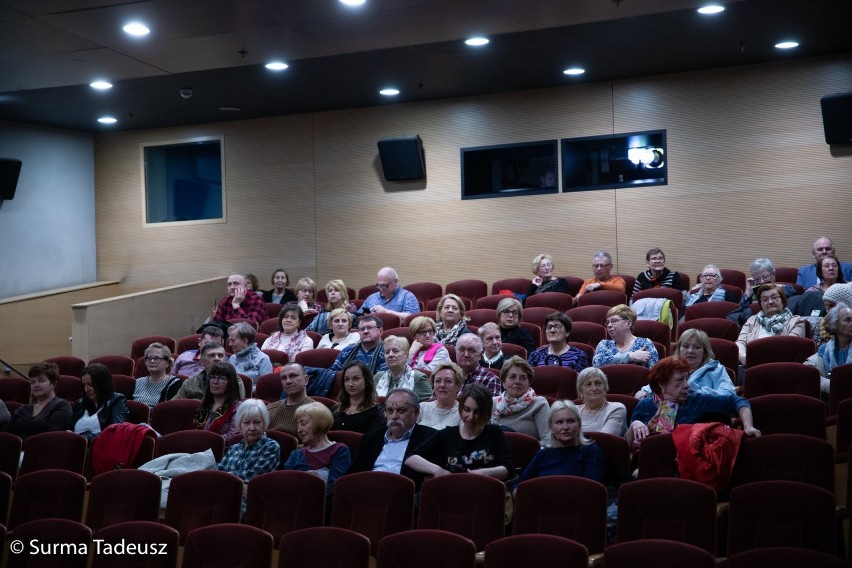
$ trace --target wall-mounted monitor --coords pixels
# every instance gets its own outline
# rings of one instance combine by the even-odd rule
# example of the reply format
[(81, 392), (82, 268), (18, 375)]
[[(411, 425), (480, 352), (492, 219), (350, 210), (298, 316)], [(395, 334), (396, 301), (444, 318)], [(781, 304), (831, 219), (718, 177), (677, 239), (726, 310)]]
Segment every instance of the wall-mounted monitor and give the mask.
[(558, 193), (558, 179), (557, 140), (540, 141), (465, 148), (461, 148), (461, 165), (462, 199), (468, 199)]
[(665, 130), (648, 131), (589, 137), (562, 139), (562, 158), (563, 192), (659, 185), (667, 184), (668, 159)]

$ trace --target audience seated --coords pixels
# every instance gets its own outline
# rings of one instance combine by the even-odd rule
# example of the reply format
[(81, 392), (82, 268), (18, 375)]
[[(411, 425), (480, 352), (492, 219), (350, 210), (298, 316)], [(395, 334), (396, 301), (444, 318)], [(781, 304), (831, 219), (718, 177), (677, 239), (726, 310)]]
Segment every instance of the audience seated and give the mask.
[(68, 401), (56, 396), (56, 386), (59, 380), (59, 369), (55, 364), (42, 362), (31, 366), (28, 373), (30, 383), (32, 403), (24, 405), (15, 410), (7, 427), (7, 431), (25, 440), (31, 436), (44, 432), (68, 430), (71, 426), (72, 408)]
[(591, 292), (597, 290), (612, 290), (627, 293), (625, 280), (619, 276), (612, 276), (611, 273), (613, 265), (611, 253), (605, 251), (598, 251), (594, 254), (593, 261), (593, 270), (594, 276), (585, 280), (582, 284), (578, 293), (577, 298), (587, 292)]
[(501, 369), (505, 358), (502, 348), (502, 336), (500, 328), (496, 323), (488, 322), (478, 328), (477, 333), (480, 338), (480, 343), (482, 347), (482, 352), (480, 360), (480, 364), (484, 367), (489, 368)]
[(288, 470), (305, 471), (315, 475), (326, 483), (326, 495), (332, 495), (337, 479), (348, 471), (351, 465), (351, 454), (349, 448), (341, 442), (333, 442), (326, 436), (334, 421), (331, 411), (320, 402), (311, 402), (297, 408), (295, 412), (298, 436), (302, 444), (300, 448), (292, 452), (282, 468)]
[[(391, 335), (386, 337), (383, 343), (384, 356), (387, 368), (375, 374), (377, 396), (386, 396), (389, 391), (396, 388), (404, 388), (414, 391), (421, 400), (428, 400), (433, 395), (432, 386), (428, 377), (422, 372), (411, 367), (408, 357), (409, 351), (409, 343), (405, 337)], [(448, 357), (444, 363), (450, 362)]]
[(713, 264), (708, 264), (703, 268), (700, 277), (700, 282), (691, 288), (684, 303), (685, 306), (690, 306), (698, 303), (712, 301), (727, 301), (736, 303), (740, 302), (741, 294), (722, 287), (722, 274), (719, 268)]
[(262, 297), (247, 290), (245, 277), (241, 274), (235, 273), (229, 276), (227, 282), (228, 295), (221, 299), (211, 320), (223, 324), (230, 320), (242, 318), (253, 320), (257, 326), (265, 319), (267, 315)]
[(685, 289), (689, 284), (681, 282), (681, 275), (677, 272), (673, 272), (666, 267), (666, 262), (665, 255), (661, 249), (657, 248), (652, 248), (646, 254), (646, 263), (648, 268), (637, 276), (633, 291), (634, 294), (642, 290), (659, 287), (666, 287), (680, 289)]
[(420, 311), (420, 306), (416, 297), (410, 292), (399, 286), (399, 277), (396, 271), (390, 267), (384, 267), (377, 272), (377, 285), (378, 291), (372, 294), (367, 298), (362, 306), (362, 311), (366, 313), (374, 312), (389, 313), (398, 316), (401, 322), (409, 315)]
[[(831, 256), (837, 259), (837, 253), (833, 240), (825, 236), (821, 236), (813, 242), (812, 253), (814, 258), (817, 262), (800, 267), (798, 270), (796, 283), (806, 289), (813, 287), (820, 283), (820, 278), (817, 273), (817, 265), (819, 260), (826, 256)], [(852, 282), (852, 263), (840, 262), (840, 272), (846, 282)]]
[[(471, 384), (480, 384), (489, 390), (493, 396), (498, 396), (502, 393), (502, 389), (499, 378), (489, 368), (481, 365), (483, 354), (483, 343), (479, 336), (469, 333), (460, 337), (456, 345), (456, 355), (457, 363), (464, 375), (463, 388)], [(490, 333), (497, 336), (496, 342), (499, 346), (499, 330), (495, 323), (494, 328)], [(502, 365), (503, 358), (501, 353), (500, 360)]]
[(595, 367), (590, 367), (581, 371), (577, 378), (577, 393), (582, 402), (577, 408), (578, 417), (584, 431), (591, 432), (602, 432), (624, 437), (627, 425), (626, 407), (621, 403), (607, 400), (606, 394), (609, 390), (608, 380), (604, 372)]
[(289, 285), (289, 276), (283, 268), (279, 268), (274, 271), (271, 279), (273, 288), (262, 293), (262, 298), (265, 303), (272, 303), (285, 304), (293, 301), (297, 301), (295, 294), (286, 287)]
[(200, 349), (194, 350), (189, 350), (179, 354), (175, 359), (172, 370), (175, 375), (180, 375), (186, 377), (190, 377), (198, 374), (203, 371), (203, 364), (200, 359), (200, 355), (201, 347), (208, 343), (213, 343), (224, 346), (224, 332), (219, 328), (213, 325), (203, 326), (198, 343)]
[(550, 438), (549, 421), (550, 410), (549, 405), (545, 397), (537, 395), (531, 387), (531, 382), (533, 375), (533, 370), (529, 363), (520, 357), (514, 356), (506, 361), (501, 371), (501, 383), (504, 391), (493, 399), (493, 411), (490, 420), (492, 424), (531, 436), (541, 441), (543, 445), (549, 445)]
[(527, 350), (527, 353), (531, 353), (537, 346), (529, 332), (519, 325), (523, 317), (523, 308), (520, 301), (513, 297), (507, 297), (500, 301), (496, 311), (501, 333), (501, 341), (504, 343), (510, 343), (518, 345)]
[(438, 301), (436, 314), (437, 322), (435, 331), (436, 341), (440, 342), (441, 344), (455, 346), (458, 338), (462, 335), (470, 331), (466, 324), (465, 307), (463, 302), (460, 297), (454, 294), (446, 294)]
[[(750, 306), (754, 302), (759, 302), (754, 292), (757, 288), (765, 284), (774, 284), (776, 275), (775, 264), (768, 258), (757, 258), (751, 263), (750, 270), (751, 275), (746, 281), (746, 287), (742, 296), (739, 302), (740, 309), (727, 316), (730, 319), (742, 327), (745, 323), (753, 314)], [(791, 284), (783, 284), (782, 288), (787, 299), (797, 295), (796, 289)]]
[(322, 306), (316, 302), (316, 297), (317, 285), (315, 281), (308, 277), (303, 277), (298, 280), (294, 290), (297, 297), (297, 302), (303, 313), (303, 317), (314, 316), (323, 311)]
[(626, 305), (622, 304), (613, 307), (607, 312), (605, 321), (608, 334), (613, 339), (604, 339), (597, 345), (593, 359), (593, 366), (598, 367), (610, 364), (636, 364), (650, 368), (654, 366), (660, 357), (651, 339), (633, 336), (633, 330), (636, 320), (636, 313)]
[(317, 314), (307, 327), (307, 331), (312, 331), (324, 335), (332, 332), (331, 317), (331, 312), (337, 309), (342, 309), (351, 314), (357, 313), (357, 306), (349, 301), (347, 285), (340, 279), (333, 279), (328, 282), (325, 287), (327, 301), (323, 311)]
[(170, 350), (162, 344), (156, 342), (149, 345), (145, 350), (145, 356), (144, 360), (149, 375), (136, 379), (134, 391), (132, 399), (152, 407), (159, 403), (173, 398), (177, 393), (181, 385), (181, 380), (177, 377), (170, 373), (173, 362)]
[(532, 266), (532, 272), (535, 276), (527, 293), (527, 297), (537, 294), (547, 292), (557, 292), (568, 293), (569, 289), (568, 283), (565, 279), (554, 276), (554, 265), (553, 258), (547, 254), (540, 254), (533, 259)]
[(552, 365), (569, 367), (579, 372), (589, 365), (586, 353), (579, 349), (570, 345), (569, 340), (572, 327), (572, 321), (565, 313), (555, 312), (545, 317), (545, 332), (548, 344), (530, 353), (528, 359), (530, 366), (537, 366)]
[(240, 322), (228, 328), (228, 342), (233, 353), (227, 361), (236, 368), (237, 373), (250, 377), (253, 382), (252, 392), (254, 390), (254, 384), (259, 376), (273, 372), (272, 363), (267, 355), (262, 352), (255, 342), (256, 334), (255, 328), (245, 322)]
[(295, 412), (298, 407), (314, 402), (307, 394), (308, 376), (304, 367), (300, 363), (290, 362), (281, 368), (280, 374), (282, 381), (282, 399), (268, 405), (269, 418), (266, 425), (269, 430), (275, 430), (285, 432), (298, 438), (298, 427)]
[(261, 348), (263, 350), (275, 350), (287, 353), (292, 361), (297, 354), (314, 348), (313, 342), (305, 330), (300, 330), (304, 319), (304, 312), (299, 303), (291, 302), (282, 307), (278, 317), (278, 331), (270, 335), (264, 342)]
[(787, 308), (787, 297), (782, 287), (778, 285), (769, 283), (756, 288), (756, 297), (758, 298), (761, 310), (758, 314), (752, 316), (744, 323), (737, 340), (740, 364), (745, 365), (748, 342), (761, 338), (782, 335), (795, 335), (801, 337), (806, 337), (806, 327), (804, 318), (793, 315)]
[[(201, 347), (199, 358), (203, 366), (201, 372), (188, 378), (182, 382), (180, 388), (172, 399), (187, 398), (201, 400), (207, 391), (208, 377), (209, 371), (215, 363), (219, 363), (226, 362), (227, 358), (226, 352), (224, 347), (215, 343), (207, 343)], [(243, 382), (239, 381), (239, 387), (240, 399), (246, 398), (245, 388)]]
[(358, 332), (352, 330), (353, 319), (353, 314), (344, 308), (336, 308), (329, 312), (322, 312), (318, 317), (327, 315), (327, 322), (330, 327), (330, 331), (323, 335), (316, 348), (331, 348), (342, 350), (347, 347), (357, 344), (361, 340)]
[(364, 434), (372, 430), (381, 429), (384, 424), (384, 416), (383, 407), (378, 402), (373, 375), (369, 367), (363, 361), (351, 361), (342, 371), (342, 388), (338, 398), (339, 403), (334, 412), (332, 430), (345, 430), (358, 432)]
[(111, 373), (105, 365), (98, 363), (87, 365), (83, 372), (82, 382), (84, 397), (76, 401), (74, 405), (74, 412), (71, 419), (71, 430), (83, 436), (90, 441), (111, 424), (124, 422), (128, 419), (129, 411), (125, 396), (115, 391)]
[(431, 373), (440, 363), (450, 362), (449, 352), (442, 344), (436, 341), (436, 324), (433, 319), (425, 316), (419, 316), (414, 318), (409, 327), (410, 334), (414, 340), (411, 345), (408, 353), (409, 363), (412, 368), (427, 370)]
[(460, 422), (457, 398), (464, 381), (464, 373), (458, 365), (450, 362), (439, 365), (432, 377), (435, 399), (420, 403), (420, 413), (419, 424), (440, 430), (450, 426), (457, 426)]
[(844, 303), (837, 303), (828, 313), (825, 318), (825, 330), (832, 338), (822, 344), (814, 355), (810, 356), (805, 362), (806, 365), (815, 367), (820, 371), (821, 379), (821, 390), (824, 398), (828, 397), (830, 382), (829, 378), (834, 368), (852, 361), (848, 357), (849, 346), (852, 341), (852, 307)]
[(233, 444), (241, 439), (240, 431), (236, 416), (241, 399), (239, 386), (242, 382), (233, 366), (229, 363), (221, 362), (212, 365), (208, 375), (207, 386), (198, 411), (193, 421), (193, 425), (196, 429), (212, 431), (224, 437), (226, 446)]

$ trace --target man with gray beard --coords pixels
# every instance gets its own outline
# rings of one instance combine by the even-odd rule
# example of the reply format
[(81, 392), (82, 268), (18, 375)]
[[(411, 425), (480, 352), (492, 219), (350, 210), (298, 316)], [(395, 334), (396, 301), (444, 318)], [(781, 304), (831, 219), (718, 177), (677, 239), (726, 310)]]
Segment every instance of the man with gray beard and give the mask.
[(415, 481), (415, 488), (418, 492), (425, 476), (404, 465), (404, 460), (409, 457), (414, 449), (436, 432), (433, 428), (417, 424), (420, 409), (419, 396), (410, 389), (396, 388), (389, 391), (385, 403), (385, 413), (387, 426), (386, 430), (376, 430), (369, 432), (363, 436), (349, 473), (364, 471), (383, 471), (400, 474)]

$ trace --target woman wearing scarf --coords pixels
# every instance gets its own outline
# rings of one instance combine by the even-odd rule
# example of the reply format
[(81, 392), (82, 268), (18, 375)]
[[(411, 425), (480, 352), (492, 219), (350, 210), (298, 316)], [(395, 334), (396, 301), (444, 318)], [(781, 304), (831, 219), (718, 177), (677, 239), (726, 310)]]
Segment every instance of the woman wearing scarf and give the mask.
[(722, 287), (722, 275), (720, 269), (715, 265), (709, 264), (703, 268), (699, 278), (699, 283), (692, 287), (685, 301), (685, 306), (689, 306), (703, 302), (727, 301), (735, 303), (739, 302), (741, 294)]
[(436, 340), (436, 324), (434, 320), (425, 316), (418, 316), (409, 324), (409, 330), (413, 341), (409, 350), (409, 363), (412, 368), (419, 369), (427, 369), (431, 374), (442, 363), (451, 362), (448, 350), (442, 344)]
[(852, 341), (852, 307), (842, 302), (836, 304), (828, 313), (824, 319), (824, 329), (831, 335), (831, 339), (821, 345), (816, 353), (808, 358), (805, 362), (806, 365), (815, 367), (819, 370), (821, 377), (821, 389), (824, 397), (828, 396), (830, 383), (829, 379), (832, 371), (836, 367), (848, 363), (852, 363), (852, 359), (848, 357), (849, 346)]
[(780, 335), (791, 335), (806, 337), (806, 326), (804, 318), (793, 315), (787, 308), (787, 296), (782, 288), (775, 284), (764, 284), (757, 289), (756, 294), (761, 310), (758, 314), (751, 316), (743, 326), (736, 342), (739, 350), (739, 362), (745, 366), (747, 345), (751, 340)]
[(391, 335), (384, 339), (382, 346), (384, 353), (387, 370), (376, 373), (374, 377), (377, 395), (384, 398), (390, 390), (396, 388), (406, 388), (414, 391), (422, 401), (430, 399), (433, 394), (432, 384), (425, 374), (410, 367), (408, 360), (409, 344), (407, 338)]
[(690, 390), (688, 379), (691, 370), (686, 360), (667, 357), (659, 361), (650, 371), (649, 382), (653, 395), (641, 399), (633, 411), (632, 420), (627, 432), (627, 440), (636, 450), (640, 441), (652, 433), (671, 433), (678, 424), (695, 424), (704, 414), (711, 413), (738, 414), (743, 424), (743, 430), (746, 435), (757, 437), (761, 435), (760, 431), (754, 428), (751, 409), (749, 401), (731, 392), (724, 394), (709, 394)]
[(550, 410), (546, 397), (538, 396), (530, 386), (533, 373), (532, 367), (522, 358), (515, 356), (505, 362), (501, 371), (501, 380), (504, 391), (500, 396), (494, 398), (491, 423), (531, 436), (541, 441), (543, 445), (550, 445)]
[(207, 388), (194, 421), (194, 428), (211, 431), (224, 436), (226, 447), (241, 440), (242, 436), (236, 417), (237, 410), (240, 404), (239, 381), (235, 368), (229, 363), (222, 362), (214, 364), (208, 374)]
[(281, 308), (278, 318), (278, 331), (269, 336), (264, 342), (261, 349), (282, 351), (288, 354), (290, 361), (294, 360), (296, 355), (301, 352), (313, 349), (313, 341), (304, 330), (299, 329), (304, 318), (304, 313), (301, 307), (296, 302), (290, 302)]
[(460, 297), (454, 294), (447, 294), (442, 297), (437, 305), (436, 319), (438, 320), (435, 331), (436, 341), (444, 345), (450, 345), (455, 346), (456, 342), (461, 335), (470, 332), (466, 324), (465, 307), (463, 302)]

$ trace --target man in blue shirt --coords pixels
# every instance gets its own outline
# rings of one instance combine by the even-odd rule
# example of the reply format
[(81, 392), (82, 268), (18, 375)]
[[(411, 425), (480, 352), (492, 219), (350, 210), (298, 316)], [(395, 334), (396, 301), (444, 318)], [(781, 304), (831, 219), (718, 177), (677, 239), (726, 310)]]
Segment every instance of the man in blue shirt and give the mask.
[(399, 286), (399, 278), (397, 273), (392, 267), (384, 267), (377, 272), (377, 287), (378, 291), (372, 294), (367, 298), (362, 306), (362, 311), (372, 313), (388, 313), (398, 316), (401, 322), (409, 315), (420, 311), (419, 301), (412, 293)]
[[(814, 263), (802, 266), (798, 270), (797, 279), (796, 283), (802, 286), (806, 289), (818, 284), (818, 278), (816, 270), (816, 263), (825, 256), (832, 256), (837, 258), (836, 249), (833, 240), (825, 236), (822, 236), (814, 241), (812, 251), (815, 261)], [(852, 282), (852, 263), (844, 262), (839, 262), (841, 271), (846, 282)]]

